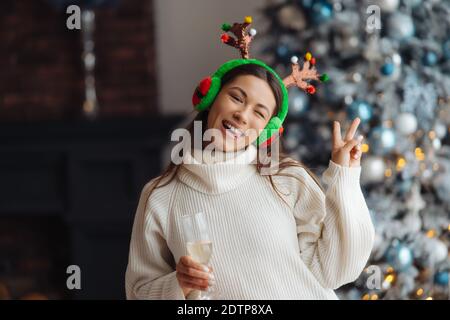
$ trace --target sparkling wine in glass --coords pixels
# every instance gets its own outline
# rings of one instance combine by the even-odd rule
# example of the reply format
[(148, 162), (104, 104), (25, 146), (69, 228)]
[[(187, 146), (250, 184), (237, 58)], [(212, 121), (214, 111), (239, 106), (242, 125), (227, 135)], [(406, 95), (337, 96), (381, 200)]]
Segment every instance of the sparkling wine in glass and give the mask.
[(200, 263), (204, 265), (208, 265), (212, 254), (212, 242), (209, 240), (199, 240), (201, 241), (191, 242), (187, 242), (187, 245), (186, 243), (188, 253), (193, 259)]
[[(183, 231), (186, 237), (186, 244), (188, 255), (192, 257), (197, 262), (209, 268), (210, 259), (212, 254), (212, 242), (210, 239), (204, 212), (198, 212), (198, 213), (182, 216), (182, 225)], [(193, 290), (189, 295), (189, 299), (208, 300), (217, 299), (217, 293), (214, 286), (210, 285), (206, 291)]]

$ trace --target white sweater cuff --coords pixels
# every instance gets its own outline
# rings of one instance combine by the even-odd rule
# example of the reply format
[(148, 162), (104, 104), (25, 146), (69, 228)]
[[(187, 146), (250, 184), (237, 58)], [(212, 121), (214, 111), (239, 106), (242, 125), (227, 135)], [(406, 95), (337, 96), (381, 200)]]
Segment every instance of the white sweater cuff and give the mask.
[(338, 177), (340, 177), (340, 179), (344, 184), (355, 185), (359, 185), (360, 182), (361, 166), (355, 167), (348, 167), (342, 166), (330, 160), (328, 168), (323, 172), (322, 177), (323, 182), (330, 187), (332, 186)]

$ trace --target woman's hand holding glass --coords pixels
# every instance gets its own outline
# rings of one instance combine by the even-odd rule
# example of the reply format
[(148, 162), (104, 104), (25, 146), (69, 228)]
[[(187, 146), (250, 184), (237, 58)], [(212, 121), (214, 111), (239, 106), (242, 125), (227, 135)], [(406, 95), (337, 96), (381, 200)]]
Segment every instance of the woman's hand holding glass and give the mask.
[(214, 279), (211, 266), (209, 269), (201, 264), (195, 261), (189, 256), (182, 256), (177, 264), (176, 269), (176, 273), (179, 284), (182, 289), (186, 298), (193, 290), (207, 290), (209, 286), (214, 284)]

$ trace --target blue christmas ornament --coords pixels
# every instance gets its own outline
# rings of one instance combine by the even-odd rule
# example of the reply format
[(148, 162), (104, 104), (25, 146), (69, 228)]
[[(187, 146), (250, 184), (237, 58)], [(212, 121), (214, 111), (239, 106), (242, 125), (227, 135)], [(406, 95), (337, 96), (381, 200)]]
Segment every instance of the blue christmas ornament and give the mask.
[(357, 117), (359, 117), (363, 123), (371, 120), (373, 113), (373, 109), (371, 105), (365, 101), (359, 100), (355, 100), (348, 106), (347, 110), (347, 114), (348, 118), (352, 120)]
[(333, 9), (331, 4), (326, 1), (314, 1), (311, 8), (311, 16), (314, 23), (319, 24), (327, 21), (332, 17)]
[(408, 269), (412, 265), (413, 261), (413, 254), (410, 248), (400, 243), (398, 243), (393, 245), (387, 250), (386, 257), (387, 262), (395, 269), (399, 271), (404, 271)]
[(396, 142), (396, 138), (395, 131), (391, 128), (383, 127), (375, 127), (372, 131), (369, 136), (369, 140), (370, 148), (376, 155), (382, 155), (387, 153), (391, 151), (395, 146)]
[(393, 74), (394, 70), (394, 64), (392, 63), (387, 63), (383, 64), (380, 70), (383, 75), (387, 75), (388, 76)]
[(438, 58), (435, 52), (429, 51), (427, 51), (422, 58), (422, 63), (427, 66), (433, 66), (437, 63), (438, 59)]
[(276, 50), (277, 55), (280, 57), (284, 57), (288, 55), (289, 51), (288, 47), (285, 45), (279, 45)]
[(447, 286), (449, 282), (449, 271), (440, 271), (435, 274), (434, 279), (435, 283), (436, 283), (440, 285)]

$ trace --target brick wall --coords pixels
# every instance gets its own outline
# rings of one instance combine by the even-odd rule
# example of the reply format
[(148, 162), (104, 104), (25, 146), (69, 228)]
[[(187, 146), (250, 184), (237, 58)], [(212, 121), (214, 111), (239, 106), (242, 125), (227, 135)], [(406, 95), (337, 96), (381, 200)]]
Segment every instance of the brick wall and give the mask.
[[(68, 120), (82, 117), (81, 108), (84, 96), (84, 77), (81, 56), (82, 48), (79, 30), (66, 30), (67, 13), (52, 8), (46, 0), (1, 0), (0, 8), (0, 121)], [(142, 116), (157, 113), (155, 77), (156, 79), (152, 4), (151, 0), (121, 0), (116, 7), (96, 9), (96, 72), (97, 94), (100, 107), (100, 117)]]

